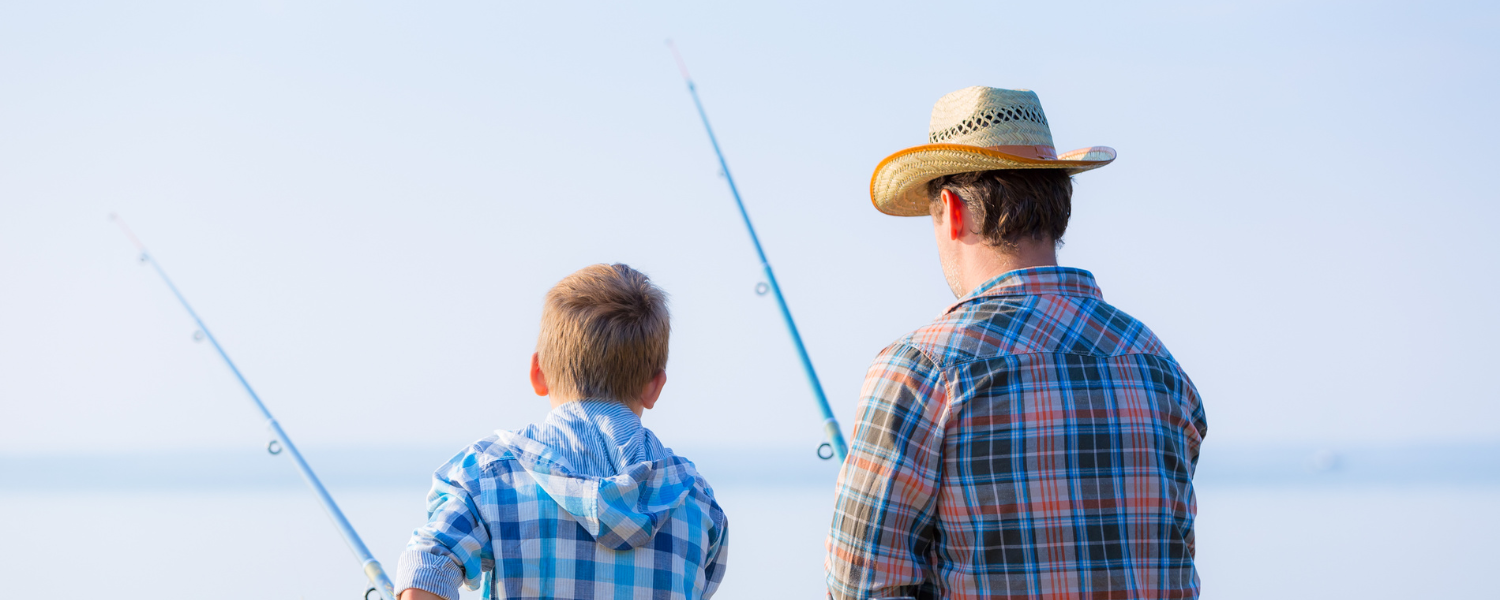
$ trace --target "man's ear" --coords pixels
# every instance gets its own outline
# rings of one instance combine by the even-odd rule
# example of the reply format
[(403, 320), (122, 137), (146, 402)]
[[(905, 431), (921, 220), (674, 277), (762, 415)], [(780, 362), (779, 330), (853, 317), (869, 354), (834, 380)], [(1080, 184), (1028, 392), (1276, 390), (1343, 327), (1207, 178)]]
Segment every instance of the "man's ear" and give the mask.
[(648, 382), (640, 398), (640, 404), (645, 409), (652, 409), (665, 385), (667, 378), (665, 371), (657, 371), (655, 376)]
[(943, 219), (946, 223), (946, 232), (950, 240), (959, 240), (968, 233), (965, 221), (966, 213), (963, 199), (951, 190), (942, 189), (940, 199), (944, 212)]
[(548, 396), (549, 390), (545, 375), (541, 369), (539, 361), (539, 353), (534, 352), (531, 358), (530, 370), (529, 374), (531, 383), (534, 391), (538, 396)]

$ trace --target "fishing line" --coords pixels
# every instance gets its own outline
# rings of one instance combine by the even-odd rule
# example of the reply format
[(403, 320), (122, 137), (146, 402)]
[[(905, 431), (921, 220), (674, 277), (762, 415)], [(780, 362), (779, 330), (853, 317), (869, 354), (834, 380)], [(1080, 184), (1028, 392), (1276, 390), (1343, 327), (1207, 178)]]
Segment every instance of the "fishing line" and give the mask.
[(211, 343), (264, 418), (274, 438), (267, 445), (268, 454), (278, 455), (284, 452), (292, 458), (301, 475), (317, 496), (322, 506), (357, 559), (373, 587), (365, 593), (368, 599), (369, 591), (377, 591), (383, 600), (395, 600), (393, 585), (378, 561), (374, 558), (309, 465), (205, 324), (155, 259), (140, 241), (117, 215), (111, 214), (109, 218), (117, 224), (140, 253), (139, 262), (150, 264), (198, 326), (198, 331), (194, 335), (195, 341), (205, 339)]
[(767, 289), (773, 294), (796, 349), (823, 418), (827, 441), (817, 449), (820, 458), (827, 459), (835, 457), (842, 463), (847, 454), (847, 447), (840, 428), (833, 414), (795, 323), (740, 196), (690, 75), (682, 58), (672, 42), (668, 39), (667, 44), (671, 50), (693, 100), (720, 165), (720, 173), (726, 181), (752, 242), (766, 277), (766, 282), (757, 285), (756, 292), (763, 296)]

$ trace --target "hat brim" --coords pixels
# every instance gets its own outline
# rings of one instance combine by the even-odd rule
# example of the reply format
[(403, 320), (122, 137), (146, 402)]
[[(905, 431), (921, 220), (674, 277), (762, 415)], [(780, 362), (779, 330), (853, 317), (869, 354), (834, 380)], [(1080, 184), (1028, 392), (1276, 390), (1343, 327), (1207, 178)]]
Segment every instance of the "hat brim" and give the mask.
[(871, 181), (871, 199), (876, 209), (885, 214), (896, 216), (920, 216), (929, 214), (929, 201), (926, 184), (934, 179), (948, 175), (977, 171), (1027, 169), (1060, 169), (1071, 175), (1105, 166), (1115, 159), (1116, 153), (1112, 148), (1099, 146), (1076, 150), (1062, 154), (1055, 160), (1022, 157), (982, 147), (957, 144), (930, 144), (905, 149), (888, 156), (877, 166)]

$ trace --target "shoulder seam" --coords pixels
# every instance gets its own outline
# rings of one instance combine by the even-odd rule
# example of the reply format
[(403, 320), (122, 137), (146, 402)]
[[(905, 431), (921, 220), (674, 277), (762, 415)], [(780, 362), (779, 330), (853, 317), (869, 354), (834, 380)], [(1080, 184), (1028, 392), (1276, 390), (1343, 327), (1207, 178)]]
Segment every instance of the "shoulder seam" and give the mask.
[(895, 343), (890, 347), (904, 346), (912, 349), (931, 365), (938, 378), (936, 384), (942, 388), (945, 400), (942, 409), (944, 422), (946, 423), (951, 414), (954, 397), (952, 388), (946, 372), (950, 367), (937, 360), (926, 350), (922, 346), (908, 342), (905, 338)]
[(1047, 351), (1029, 351), (1031, 352), (1011, 353), (1003, 354), (990, 357), (975, 357), (969, 360), (953, 362), (951, 366), (955, 367), (968, 365), (983, 361), (1002, 358), (1044, 355), (1063, 355), (1089, 357), (1107, 359), (1134, 356), (1149, 356), (1163, 359), (1176, 365), (1177, 363), (1174, 357), (1166, 353), (1134, 351), (1115, 354), (1091, 354), (1075, 352)]

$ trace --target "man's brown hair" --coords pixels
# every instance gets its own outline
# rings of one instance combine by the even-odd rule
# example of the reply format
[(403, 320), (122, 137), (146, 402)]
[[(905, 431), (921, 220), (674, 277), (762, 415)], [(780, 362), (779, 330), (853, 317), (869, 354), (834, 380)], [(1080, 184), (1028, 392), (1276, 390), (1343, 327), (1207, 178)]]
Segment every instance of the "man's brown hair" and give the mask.
[(1019, 241), (1025, 239), (1060, 241), (1066, 229), (1071, 213), (1072, 178), (1064, 171), (1055, 169), (1023, 169), (972, 172), (949, 175), (930, 181), (927, 186), (932, 214), (936, 217), (942, 215), (941, 191), (947, 189), (959, 196), (972, 216), (974, 224), (970, 229), (984, 238), (988, 245), (1003, 249), (1013, 249)]
[(657, 373), (663, 371), (667, 363), (670, 326), (665, 293), (653, 284), (646, 275), (624, 264), (595, 264), (577, 271), (556, 284), (546, 295), (537, 350), (541, 367), (552, 393), (569, 399), (606, 398), (623, 401), (634, 400)]

